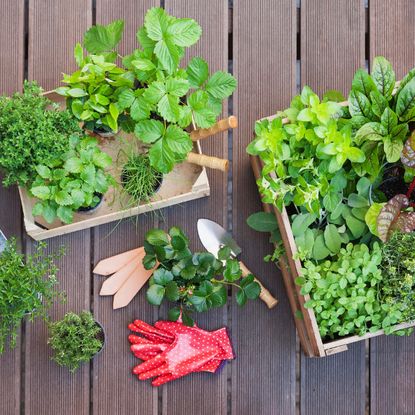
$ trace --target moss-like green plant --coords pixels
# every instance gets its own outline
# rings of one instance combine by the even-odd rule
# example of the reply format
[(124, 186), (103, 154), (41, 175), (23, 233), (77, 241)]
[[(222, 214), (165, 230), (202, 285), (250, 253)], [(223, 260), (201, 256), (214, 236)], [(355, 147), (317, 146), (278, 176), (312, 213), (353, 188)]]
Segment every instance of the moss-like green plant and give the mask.
[(17, 251), (16, 241), (12, 239), (6, 242), (5, 250), (0, 255), (0, 355), (4, 350), (8, 339), (11, 348), (15, 347), (18, 329), (23, 318), (27, 315), (31, 321), (38, 317), (47, 319), (47, 312), (55, 298), (61, 294), (54, 289), (57, 284), (56, 274), (57, 269), (53, 261), (62, 255), (62, 253), (45, 256), (46, 243), (42, 243), (38, 245), (34, 254), (30, 255), (25, 260), (25, 256)]
[(155, 192), (161, 183), (162, 175), (152, 167), (148, 155), (132, 153), (128, 157), (127, 161), (123, 168), (121, 179), (122, 185), (125, 191), (131, 196), (132, 202), (137, 203), (144, 202), (148, 202), (150, 198)]
[(62, 320), (54, 322), (49, 325), (50, 335), (48, 342), (54, 351), (54, 355), (52, 358), (58, 365), (65, 366), (73, 373), (77, 370), (82, 363), (87, 362), (92, 359), (94, 355), (102, 349), (104, 342), (102, 329), (96, 322), (92, 314), (86, 310), (78, 314), (71, 312), (67, 313)]

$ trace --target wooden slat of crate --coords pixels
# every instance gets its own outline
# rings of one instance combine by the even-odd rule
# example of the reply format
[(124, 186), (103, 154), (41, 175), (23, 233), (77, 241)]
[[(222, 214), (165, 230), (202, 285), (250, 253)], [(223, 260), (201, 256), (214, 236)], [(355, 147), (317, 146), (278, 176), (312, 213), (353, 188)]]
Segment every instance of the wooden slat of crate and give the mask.
[[(97, 415), (132, 414), (155, 415), (159, 414), (158, 389), (151, 387), (150, 382), (140, 381), (132, 375), (131, 370), (140, 361), (131, 354), (127, 337), (129, 332), (126, 326), (136, 318), (151, 323), (157, 319), (157, 308), (148, 304), (145, 298), (145, 288), (137, 294), (129, 306), (115, 311), (112, 308), (113, 297), (100, 297), (99, 293), (103, 279), (99, 276), (93, 276), (93, 305), (94, 315), (101, 321), (105, 328), (108, 342), (105, 350), (94, 362), (92, 384), (93, 389), (92, 402), (92, 414)], [(156, 220), (157, 214), (150, 213), (134, 218), (128, 219), (118, 224), (102, 225), (92, 231), (93, 237), (94, 254), (92, 262), (96, 264), (99, 260), (142, 245), (146, 231), (156, 226)], [(118, 1), (110, 0), (96, 0), (96, 23), (101, 24), (106, 24), (116, 19), (124, 19), (126, 30), (120, 47), (122, 54), (131, 53), (138, 45), (136, 41), (135, 32), (143, 23), (145, 13), (150, 7), (159, 6), (159, 0), (122, 0)]]
[[(24, 64), (24, 0), (5, 0), (0, 3), (0, 25), (2, 32), (0, 39), (1, 64), (0, 77), (0, 94), (11, 94), (21, 89), (23, 80)], [(12, 415), (20, 414), (21, 402), (20, 390), (21, 386), (21, 332), (19, 329), (17, 347), (13, 350), (7, 349), (0, 357), (0, 412)], [(21, 244), (22, 230), (21, 226), (22, 218), (20, 204), (16, 187), (5, 189), (0, 183), (0, 228), (8, 239), (14, 235), (18, 240), (19, 247)], [(0, 182), (4, 177), (0, 176)]]
[(262, 259), (270, 250), (270, 246), (262, 235), (248, 228), (246, 218), (254, 212), (261, 210), (261, 206), (245, 149), (252, 137), (255, 120), (288, 105), (296, 90), (296, 12), (295, 1), (278, 1), (266, 0), (254, 3), (247, 0), (234, 1), (233, 20), (233, 58), (235, 75), (238, 80), (238, 89), (234, 96), (234, 112), (240, 121), (238, 130), (234, 135), (233, 158), (233, 234), (243, 250), (241, 258), (280, 302), (274, 309), (270, 310), (260, 301), (250, 302), (240, 309), (233, 300), (232, 307), (232, 337), (236, 347), (237, 360), (232, 367), (232, 414), (254, 413), (273, 414), (295, 414), (295, 389), (296, 339), (288, 304), (282, 285), (281, 275), (273, 264), (265, 264)]
[[(76, 42), (81, 40), (83, 32), (92, 24), (92, 3), (81, 0), (56, 1), (52, 0), (29, 1), (29, 42), (28, 75), (29, 79), (35, 79), (46, 89), (54, 88), (60, 80), (62, 71), (74, 70), (73, 47)], [(39, 321), (34, 324), (28, 324), (26, 328), (25, 355), (25, 413), (33, 415), (53, 413), (70, 414), (88, 414), (90, 405), (89, 386), (90, 382), (89, 365), (85, 365), (79, 372), (72, 376), (66, 368), (60, 368), (50, 359), (51, 351), (47, 343), (47, 331), (43, 322)], [(90, 307), (90, 230), (56, 238), (49, 242), (50, 251), (64, 245), (68, 246), (66, 257), (60, 261), (61, 269), (58, 275), (60, 283), (59, 287), (67, 292), (67, 304), (55, 304), (51, 312), (52, 320), (60, 318), (68, 311), (80, 311)], [(32, 250), (35, 245), (28, 240), (28, 251)]]
[[(370, 340), (370, 412), (378, 415), (407, 414), (415, 414), (414, 373), (415, 344), (413, 335), (408, 338), (397, 338), (393, 336), (383, 336)], [(379, 55), (383, 55), (390, 60), (399, 79), (415, 66), (415, 51), (414, 47), (415, 35), (415, 28), (412, 17), (415, 12), (415, 2), (403, 0), (386, 1), (378, 0), (371, 0), (369, 6), (369, 16), (370, 60)]]
[[(210, 71), (223, 70), (227, 71), (228, 47), (228, 0), (215, 0), (207, 2), (203, 0), (166, 0), (165, 7), (169, 14), (180, 17), (190, 17), (196, 19), (202, 27), (203, 33), (198, 43), (187, 51), (185, 62), (194, 56), (201, 56), (208, 62)], [(194, 374), (185, 378), (181, 381), (166, 386), (162, 391), (163, 403), (162, 414), (167, 415), (174, 412), (179, 413), (216, 414), (225, 415), (227, 410), (227, 376), (232, 363), (224, 367), (217, 375), (206, 373)], [(164, 223), (160, 225), (166, 229), (175, 225), (181, 226), (192, 241), (192, 249), (199, 250), (203, 249), (197, 235), (196, 224), (198, 218), (207, 217), (216, 221), (226, 226), (227, 201), (226, 197), (227, 183), (227, 174), (220, 171), (209, 170), (208, 173), (211, 186), (211, 196), (207, 199), (201, 199), (182, 206), (173, 207), (165, 210)], [(213, 330), (226, 325), (227, 312), (226, 307), (201, 314), (195, 313), (195, 318), (201, 327), (208, 330)], [(202, 143), (204, 153), (227, 159), (227, 131), (205, 140)], [(168, 307), (163, 307), (160, 311), (160, 318), (166, 318)], [(223, 116), (227, 116), (227, 107), (225, 102)], [(199, 397), (203, 395), (203, 405)]]

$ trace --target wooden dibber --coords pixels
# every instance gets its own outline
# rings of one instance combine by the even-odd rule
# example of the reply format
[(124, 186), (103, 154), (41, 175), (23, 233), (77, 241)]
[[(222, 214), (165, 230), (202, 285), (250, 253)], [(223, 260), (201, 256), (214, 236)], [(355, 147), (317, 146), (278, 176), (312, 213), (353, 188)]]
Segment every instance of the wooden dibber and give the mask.
[[(261, 291), (259, 297), (263, 302), (265, 302), (269, 309), (273, 308), (278, 304), (278, 300), (270, 293), (268, 289), (266, 289), (258, 279), (254, 278), (254, 281), (258, 283), (261, 289)], [(253, 274), (246, 266), (241, 260), (239, 263), (242, 273), (242, 277), (245, 277), (251, 274), (253, 275)]]
[(229, 166), (229, 161), (226, 159), (221, 159), (216, 157), (208, 156), (191, 152), (188, 154), (187, 161), (190, 163), (209, 168), (220, 170), (227, 173)]
[(190, 135), (192, 141), (196, 141), (207, 138), (217, 133), (225, 131), (230, 128), (236, 128), (238, 125), (238, 121), (235, 116), (231, 116), (221, 120), (219, 120), (216, 124), (209, 128), (203, 129), (197, 129), (191, 132)]

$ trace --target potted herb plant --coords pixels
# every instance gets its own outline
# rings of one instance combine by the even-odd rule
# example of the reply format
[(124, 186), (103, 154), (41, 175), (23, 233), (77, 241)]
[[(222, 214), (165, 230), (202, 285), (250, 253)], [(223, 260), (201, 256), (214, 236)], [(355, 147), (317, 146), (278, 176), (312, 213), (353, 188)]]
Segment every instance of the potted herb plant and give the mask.
[(98, 206), (109, 187), (114, 181), (111, 175), (104, 171), (113, 163), (111, 157), (100, 149), (96, 138), (86, 136), (82, 138), (71, 136), (69, 142), (69, 150), (53, 159), (49, 163), (37, 165), (36, 170), (37, 174), (30, 189), (30, 194), (39, 200), (33, 208), (33, 216), (41, 215), (50, 224), (57, 218), (66, 223), (72, 223), (74, 212), (90, 212)]
[[(301, 288), (303, 310), (312, 310), (311, 318), (315, 318), (320, 333), (309, 332), (328, 349), (331, 341), (354, 335), (362, 336), (368, 333), (396, 332), (396, 324), (415, 320), (415, 313), (411, 299), (415, 293), (415, 285), (412, 281), (412, 257), (407, 251), (413, 238), (412, 232), (415, 228), (414, 204), (411, 199), (415, 184), (415, 152), (410, 133), (410, 124), (415, 118), (415, 70), (411, 70), (400, 83), (396, 85), (393, 67), (384, 57), (376, 57), (373, 63), (371, 74), (359, 69), (354, 76), (348, 102), (339, 103), (341, 96), (331, 93), (321, 99), (306, 86), (300, 96), (294, 98), (289, 109), (280, 112), (273, 118), (258, 121), (255, 127), (256, 138), (248, 147), (247, 152), (261, 159), (263, 168), (257, 183), (264, 202), (272, 204), (284, 215), (289, 216), (290, 230), (295, 242), (295, 260), (301, 260), (301, 269), (294, 269), (294, 274), (300, 274), (296, 281)], [(276, 218), (270, 213), (252, 214), (247, 222), (255, 229), (272, 233), (272, 241), (277, 243), (277, 250), (270, 258), (274, 260), (282, 253)], [(312, 352), (322, 356), (320, 350)]]
[(219, 251), (217, 260), (213, 254), (205, 252), (192, 253), (189, 247), (189, 240), (180, 228), (174, 227), (167, 233), (162, 230), (156, 229), (150, 230), (146, 235), (144, 245), (146, 254), (143, 260), (144, 268), (149, 269), (154, 268), (158, 262), (159, 264), (149, 281), (149, 287), (147, 291), (147, 300), (154, 305), (161, 305), (164, 299), (177, 304), (168, 311), (169, 320), (176, 321), (181, 317), (185, 325), (193, 326), (194, 322), (190, 314), (195, 311), (202, 312), (225, 305), (228, 297), (227, 290), (229, 286), (237, 287), (236, 300), (239, 306), (243, 306), (248, 299), (256, 299), (260, 293), (260, 287), (252, 275), (242, 278), (242, 273), (238, 260), (231, 257), (231, 252), (228, 247), (224, 247)]
[[(184, 161), (193, 147), (187, 128), (191, 125), (195, 128), (208, 128), (214, 125), (222, 109), (222, 101), (229, 97), (236, 87), (236, 80), (229, 73), (218, 71), (210, 75), (207, 62), (198, 57), (193, 58), (186, 67), (180, 67), (181, 60), (184, 56), (185, 49), (195, 44), (200, 38), (202, 31), (197, 22), (192, 19), (172, 17), (160, 8), (152, 8), (146, 13), (144, 25), (136, 33), (141, 47), (122, 59), (125, 70), (113, 66), (118, 53), (116, 47), (121, 38), (123, 27), (122, 21), (116, 21), (106, 26), (96, 25), (84, 35), (84, 48), (92, 54), (84, 59), (82, 46), (76, 45), (75, 56), (79, 65), (84, 65), (82, 69), (69, 76), (65, 76), (64, 81), (70, 83), (69, 87), (60, 88), (56, 91), (68, 97), (68, 108), (80, 119), (92, 118), (108, 125), (106, 117), (112, 122), (111, 128), (116, 129), (115, 118), (120, 117), (120, 126), (127, 131), (133, 131), (143, 145), (142, 152), (148, 154), (152, 166), (161, 173), (167, 173), (172, 170), (175, 164)], [(100, 76), (83, 74), (91, 68), (94, 72), (101, 61), (106, 68), (99, 69)], [(112, 80), (111, 71), (116, 71), (117, 80)], [(100, 87), (108, 91), (108, 95), (99, 93)], [(109, 100), (98, 97), (94, 98), (97, 94), (106, 96)], [(93, 84), (87, 85), (93, 78)]]
[(4, 185), (18, 184), (27, 188), (36, 176), (36, 166), (40, 164), (47, 164), (58, 158), (69, 150), (69, 136), (81, 136), (81, 130), (77, 122), (68, 111), (62, 111), (53, 103), (41, 95), (42, 91), (35, 82), (30, 83), (26, 81), (24, 85), (24, 93), (15, 93), (12, 97), (0, 96), (0, 169), (5, 173)]
[(1, 272), (0, 285), (0, 354), (4, 352), (7, 343), (13, 348), (16, 343), (17, 333), (21, 323), (26, 316), (31, 322), (36, 318), (47, 319), (47, 312), (55, 298), (61, 295), (56, 289), (57, 281), (56, 276), (57, 270), (54, 261), (63, 254), (45, 255), (46, 244), (40, 243), (32, 255), (25, 256), (17, 251), (16, 241), (12, 239), (5, 243), (5, 248), (0, 254), (0, 268)]
[(52, 358), (58, 365), (67, 367), (72, 374), (79, 368), (82, 363), (88, 362), (103, 349), (105, 341), (105, 336), (103, 328), (94, 318), (92, 314), (88, 311), (84, 311), (78, 314), (72, 312), (66, 313), (62, 320), (50, 323), (49, 328), (50, 333), (48, 343), (55, 353)]

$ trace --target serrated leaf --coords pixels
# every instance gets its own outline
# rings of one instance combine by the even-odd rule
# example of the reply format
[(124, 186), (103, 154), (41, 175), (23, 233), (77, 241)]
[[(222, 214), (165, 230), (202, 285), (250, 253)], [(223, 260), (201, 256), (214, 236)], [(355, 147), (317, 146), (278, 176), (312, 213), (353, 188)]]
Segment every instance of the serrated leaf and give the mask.
[(106, 153), (102, 151), (98, 151), (94, 153), (92, 157), (93, 163), (98, 167), (104, 169), (108, 167), (112, 164), (112, 158)]
[(164, 135), (163, 140), (171, 150), (173, 152), (181, 158), (184, 159), (187, 154), (192, 150), (193, 144), (188, 133), (179, 127), (175, 125), (169, 125)]
[(172, 123), (177, 122), (180, 116), (179, 98), (169, 94), (165, 94), (160, 100), (157, 105), (157, 108), (161, 116), (167, 121)]
[(112, 51), (116, 47), (120, 40), (124, 29), (124, 20), (116, 20), (111, 23), (105, 26), (99, 25), (92, 26), (84, 35), (84, 46), (88, 52), (92, 53), (97, 54), (104, 52)]
[(40, 177), (41, 177), (44, 179), (49, 179), (52, 177), (50, 168), (49, 168), (46, 166), (42, 165), (38, 165), (37, 167), (36, 165), (36, 170)]
[(153, 229), (149, 231), (148, 231), (145, 237), (146, 241), (152, 245), (159, 246), (164, 246), (168, 244), (169, 242), (169, 238), (167, 234), (163, 231), (159, 229)]
[(196, 43), (199, 39), (201, 35), (202, 31), (201, 27), (199, 25), (195, 20), (187, 18), (180, 18), (175, 20), (167, 27), (167, 32), (173, 39), (175, 44), (179, 46), (185, 47), (189, 47)]
[(144, 71), (150, 71), (156, 68), (152, 61), (148, 59), (142, 58), (138, 58), (134, 60), (133, 59), (131, 63), (136, 69)]
[(56, 212), (57, 217), (63, 222), (68, 224), (73, 222), (73, 210), (66, 206), (59, 206)]
[(165, 287), (161, 286), (162, 285), (152, 284), (148, 289), (146, 293), (146, 297), (149, 303), (153, 305), (159, 305), (161, 304), (165, 294)]
[(247, 298), (253, 300), (259, 297), (261, 290), (261, 288), (258, 283), (254, 281), (246, 285), (243, 289), (245, 293)]
[(72, 198), (69, 193), (63, 190), (57, 191), (54, 198), (57, 204), (63, 206), (68, 206), (73, 204), (73, 202)]
[(151, 119), (149, 120), (144, 120), (137, 123), (135, 127), (134, 133), (142, 142), (147, 143), (153, 143), (162, 137), (164, 133), (164, 125), (160, 121)]
[(236, 300), (238, 305), (241, 306), (245, 305), (246, 301), (247, 301), (247, 297), (244, 290), (242, 289), (241, 289), (237, 291), (236, 296)]
[(206, 61), (198, 57), (193, 57), (190, 61), (187, 67), (186, 71), (190, 85), (191, 87), (196, 88), (201, 86), (207, 80), (209, 73), (208, 65)]
[(206, 91), (215, 98), (222, 100), (228, 97), (233, 93), (237, 86), (237, 82), (235, 78), (230, 74), (226, 72), (221, 71), (217, 71), (211, 76), (206, 85)]
[(169, 321), (177, 321), (179, 318), (181, 314), (181, 311), (179, 307), (174, 307), (170, 309), (169, 309), (168, 313), (168, 317)]
[(35, 197), (41, 200), (47, 200), (49, 199), (51, 194), (48, 186), (35, 186), (30, 189), (31, 194)]
[(151, 165), (158, 171), (166, 174), (170, 172), (173, 168), (176, 161), (174, 154), (170, 147), (166, 144), (165, 140), (159, 140), (153, 144), (149, 151), (149, 156)]
[(168, 284), (169, 282), (173, 281), (174, 277), (172, 273), (169, 271), (161, 267), (154, 271), (153, 275), (153, 279), (156, 284), (164, 286)]

